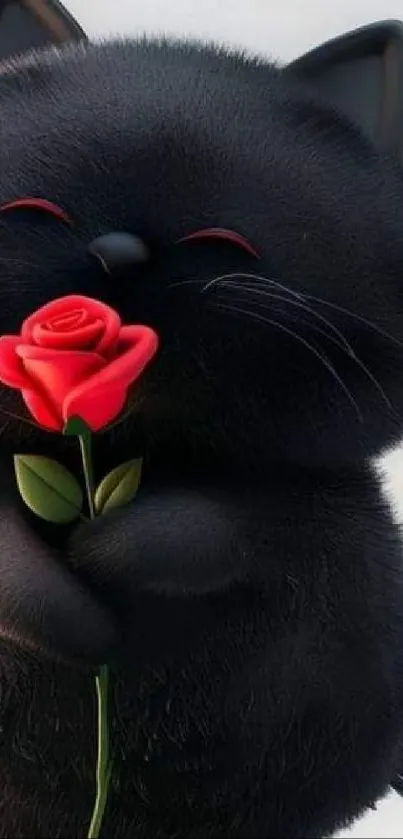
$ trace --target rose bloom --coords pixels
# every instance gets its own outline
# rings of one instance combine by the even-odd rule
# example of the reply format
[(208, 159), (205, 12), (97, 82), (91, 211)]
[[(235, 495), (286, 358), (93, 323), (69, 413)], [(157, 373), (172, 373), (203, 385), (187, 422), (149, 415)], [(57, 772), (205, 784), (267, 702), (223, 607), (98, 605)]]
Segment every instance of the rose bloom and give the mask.
[(99, 301), (84, 296), (72, 295), (57, 299), (41, 307), (24, 321), (19, 335), (7, 335), (0, 337), (0, 381), (9, 386), (20, 390), (26, 406), (39, 425), (52, 431), (61, 431), (72, 416), (79, 416), (94, 432), (105, 427), (120, 414), (126, 402), (129, 386), (136, 381), (158, 348), (158, 337), (151, 328), (139, 325), (122, 326), (119, 315), (111, 308)]

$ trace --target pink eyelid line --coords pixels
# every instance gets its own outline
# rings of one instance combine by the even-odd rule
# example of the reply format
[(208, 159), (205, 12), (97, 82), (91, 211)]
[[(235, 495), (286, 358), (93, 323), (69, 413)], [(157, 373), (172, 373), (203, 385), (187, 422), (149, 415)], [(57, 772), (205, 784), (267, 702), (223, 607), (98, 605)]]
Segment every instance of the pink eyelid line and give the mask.
[(6, 212), (15, 209), (30, 209), (37, 210), (48, 213), (69, 225), (71, 227), (75, 226), (72, 220), (68, 215), (68, 214), (57, 205), (46, 199), (36, 198), (27, 196), (7, 202), (0, 206), (0, 212)]
[(223, 228), (208, 228), (204, 230), (197, 231), (177, 240), (177, 244), (185, 243), (191, 241), (206, 239), (218, 239), (224, 241), (228, 241), (242, 248), (258, 259), (262, 258), (255, 248), (249, 243), (247, 239), (240, 234)]

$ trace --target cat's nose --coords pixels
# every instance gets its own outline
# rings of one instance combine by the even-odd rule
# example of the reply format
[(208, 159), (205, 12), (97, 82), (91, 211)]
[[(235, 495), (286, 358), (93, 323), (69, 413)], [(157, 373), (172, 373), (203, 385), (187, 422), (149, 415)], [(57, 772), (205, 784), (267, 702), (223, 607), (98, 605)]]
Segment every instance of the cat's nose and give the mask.
[(110, 232), (97, 238), (91, 242), (88, 249), (91, 255), (95, 256), (101, 263), (105, 271), (109, 274), (124, 269), (129, 269), (147, 262), (150, 258), (150, 253), (148, 248), (141, 238), (127, 232)]

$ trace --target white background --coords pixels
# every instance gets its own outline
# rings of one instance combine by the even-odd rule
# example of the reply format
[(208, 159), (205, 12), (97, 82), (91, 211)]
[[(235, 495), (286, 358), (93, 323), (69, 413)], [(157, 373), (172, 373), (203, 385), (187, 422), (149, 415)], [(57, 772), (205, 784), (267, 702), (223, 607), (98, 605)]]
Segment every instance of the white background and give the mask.
[[(387, 18), (403, 19), (403, 0), (243, 0), (181, 0), (64, 0), (65, 4), (90, 36), (96, 37), (123, 34), (162, 33), (182, 36), (188, 35), (217, 40), (267, 55), (275, 59), (288, 60), (324, 40), (357, 26)], [(381, 803), (375, 813), (371, 812), (347, 833), (339, 835), (354, 837), (390, 837), (394, 839), (403, 839), (403, 800), (392, 794), (387, 800)], [(403, 450), (399, 450), (387, 459), (389, 484), (399, 519), (403, 522)]]

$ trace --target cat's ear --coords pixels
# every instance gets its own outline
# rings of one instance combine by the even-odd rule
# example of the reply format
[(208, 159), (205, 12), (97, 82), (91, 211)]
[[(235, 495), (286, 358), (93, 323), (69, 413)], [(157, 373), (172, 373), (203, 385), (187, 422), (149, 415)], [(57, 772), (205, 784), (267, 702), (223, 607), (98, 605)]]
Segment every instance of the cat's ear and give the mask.
[(403, 163), (403, 24), (397, 21), (383, 21), (348, 33), (328, 42), (297, 59), (285, 68), (285, 72), (293, 74), (316, 89), (324, 97), (356, 122), (365, 132), (370, 134), (378, 149), (391, 153)]
[(53, 45), (59, 46), (68, 42), (85, 40), (86, 36), (77, 22), (62, 4), (56, 0), (0, 0), (0, 72), (2, 62), (24, 55), (34, 50)]

